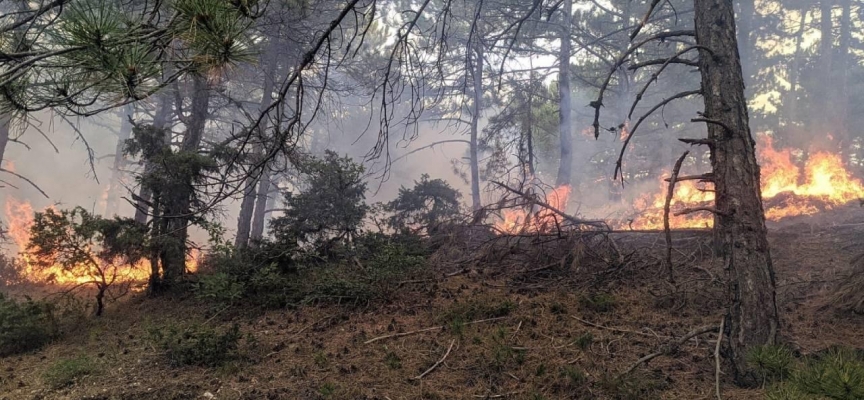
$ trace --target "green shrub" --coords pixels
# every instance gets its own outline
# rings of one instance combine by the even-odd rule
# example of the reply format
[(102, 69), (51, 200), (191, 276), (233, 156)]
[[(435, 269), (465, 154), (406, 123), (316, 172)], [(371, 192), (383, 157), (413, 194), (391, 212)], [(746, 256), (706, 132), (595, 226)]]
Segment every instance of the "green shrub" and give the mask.
[(92, 374), (96, 369), (95, 365), (87, 356), (79, 356), (79, 357), (68, 359), (61, 359), (50, 366), (44, 373), (43, 378), (47, 385), (54, 389), (58, 389), (72, 385), (80, 378)]
[(746, 358), (747, 363), (756, 370), (764, 382), (785, 379), (790, 373), (793, 362), (793, 354), (787, 347), (780, 345), (767, 345), (753, 348), (747, 353)]
[(768, 386), (766, 390), (765, 399), (768, 400), (814, 400), (814, 397), (802, 391), (794, 384), (785, 382), (781, 383), (776, 383)]
[(579, 303), (581, 307), (586, 310), (598, 313), (605, 313), (610, 312), (616, 307), (616, 302), (613, 296), (607, 293), (594, 293), (589, 295), (584, 295), (580, 298)]
[(239, 345), (242, 337), (238, 325), (234, 324), (231, 328), (223, 332), (211, 328), (199, 326), (190, 326), (182, 330), (174, 325), (150, 330), (150, 338), (164, 353), (172, 366), (182, 366), (189, 365), (209, 367), (216, 367), (239, 358)]
[(39, 348), (46, 344), (58, 334), (58, 328), (54, 313), (54, 308), (52, 304), (33, 300), (28, 298), (22, 303), (6, 297), (0, 292), (0, 357), (31, 351)]
[(820, 397), (838, 400), (864, 399), (864, 355), (859, 351), (840, 348), (832, 348), (820, 356), (808, 361), (793, 374), (792, 381), (801, 391)]

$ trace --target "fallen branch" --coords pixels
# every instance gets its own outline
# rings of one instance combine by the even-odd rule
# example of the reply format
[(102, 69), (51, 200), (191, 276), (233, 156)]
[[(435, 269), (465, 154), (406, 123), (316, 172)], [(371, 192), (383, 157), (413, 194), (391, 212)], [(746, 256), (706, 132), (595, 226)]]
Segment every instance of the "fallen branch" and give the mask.
[(573, 316), (573, 318), (582, 323), (590, 326), (605, 330), (608, 330), (614, 332), (623, 333), (627, 333), (640, 335), (648, 337), (659, 337), (670, 338), (667, 336), (653, 335), (648, 333), (630, 330), (625, 329), (621, 328), (609, 327), (590, 322), (591, 321), (584, 320), (577, 317)]
[(497, 181), (493, 181), (491, 182), (523, 198), (527, 201), (547, 209), (557, 214), (569, 222), (579, 225), (586, 225), (601, 228), (608, 228), (607, 224), (601, 220), (584, 220), (574, 217), (539, 199), (535, 196), (525, 193), (517, 189), (512, 188), (505, 184)]
[(418, 380), (422, 379), (425, 376), (431, 372), (441, 364), (447, 357), (450, 353), (454, 345), (456, 340), (452, 339), (450, 344), (444, 356), (423, 373), (413, 378), (413, 379)]
[(725, 324), (725, 314), (721, 321), (719, 331), (714, 353), (715, 361), (715, 382), (716, 394), (717, 400), (722, 400), (720, 388), (721, 367), (720, 360), (720, 356), (719, 352), (723, 336), (723, 332)]
[(639, 366), (661, 355), (671, 354), (687, 341), (694, 337), (707, 333), (716, 331), (719, 328), (715, 326), (703, 326), (692, 331), (678, 339), (669, 342), (661, 346), (659, 350), (643, 357), (638, 360), (620, 375), (619, 377), (629, 374)]
[(670, 283), (674, 283), (672, 260), (672, 241), (669, 218), (671, 203), (674, 193), (675, 186), (678, 181), (678, 176), (683, 162), (689, 153), (689, 151), (685, 151), (679, 158), (674, 165), (669, 181), (666, 199), (665, 201), (663, 214), (664, 230), (666, 245), (666, 257), (668, 280)]
[[(442, 325), (421, 329), (407, 332), (385, 335), (368, 340), (363, 344), (369, 344), (378, 341), (391, 338), (408, 336), (414, 334), (426, 332), (443, 329), (446, 326)], [(466, 325), (470, 325), (479, 323), (488, 322), (505, 319), (508, 317), (498, 317), (494, 318), (472, 321), (465, 324)]]

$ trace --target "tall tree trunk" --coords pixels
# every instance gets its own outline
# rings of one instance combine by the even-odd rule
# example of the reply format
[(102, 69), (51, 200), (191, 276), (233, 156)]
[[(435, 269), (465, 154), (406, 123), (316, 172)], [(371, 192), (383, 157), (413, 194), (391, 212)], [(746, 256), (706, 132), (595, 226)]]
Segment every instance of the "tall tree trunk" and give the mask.
[(804, 34), (806, 26), (806, 20), (808, 13), (808, 9), (802, 9), (795, 41), (795, 50), (789, 72), (790, 89), (788, 98), (783, 101), (784, 104), (788, 104), (787, 119), (787, 124), (791, 124), (794, 118), (800, 118), (798, 110), (798, 91), (800, 72), (801, 60), (803, 56), (802, 51), (802, 46)]
[(271, 198), (270, 193), (272, 185), (271, 174), (269, 170), (265, 169), (259, 183), (257, 190), (255, 207), (251, 229), (251, 236), (250, 238), (252, 242), (259, 242), (263, 237), (266, 219), (266, 211), (271, 208)]
[[(142, 184), (136, 197), (136, 210), (134, 218), (136, 222), (146, 225), (150, 208), (149, 204), (153, 198), (152, 188), (147, 185)], [(169, 98), (169, 92), (166, 91), (158, 95), (158, 103), (152, 123), (155, 129), (164, 129), (167, 125), (171, 108), (171, 101)], [(158, 167), (145, 159), (144, 172), (145, 177), (150, 174)], [(170, 143), (170, 129), (166, 129), (165, 133), (167, 138), (166, 143)]]
[(572, 12), (573, 0), (564, 0), (562, 11), (563, 15), (560, 35), (559, 70), (558, 82), (559, 106), (559, 124), (560, 158), (559, 168), (556, 182), (557, 186), (572, 185), (573, 145), (572, 102), (570, 84), (570, 61), (572, 53), (571, 33), (572, 27)]
[(847, 110), (849, 101), (848, 86), (849, 52), (851, 40), (851, 0), (841, 0), (840, 3), (842, 10), (840, 26), (839, 44), (835, 64), (835, 75), (837, 80), (836, 89), (836, 93), (833, 97), (835, 114), (834, 129), (840, 151), (847, 157), (849, 156), (851, 145), (849, 134), (846, 124)]
[(701, 45), (699, 61), (706, 118), (716, 122), (708, 124), (708, 137), (711, 142), (711, 158), (716, 194), (716, 207), (719, 217), (715, 229), (720, 233), (723, 243), (723, 256), (728, 280), (727, 353), (734, 367), (733, 371), (737, 383), (743, 386), (756, 386), (759, 382), (757, 375), (745, 361), (747, 351), (757, 346), (775, 343), (779, 328), (779, 321), (775, 298), (775, 281), (768, 243), (760, 190), (760, 174), (755, 155), (755, 143), (751, 135), (742, 73), (737, 48), (733, 4), (732, 0), (696, 0), (695, 5), (696, 44)]
[[(819, 48), (819, 71), (821, 78), (818, 84), (818, 91), (817, 102), (825, 108), (815, 113), (813, 120), (816, 124), (811, 129), (816, 132), (828, 133), (834, 135), (833, 128), (834, 113), (833, 104), (833, 98), (836, 81), (833, 74), (833, 18), (832, 14), (833, 0), (822, 0), (820, 4), (821, 19), (820, 24), (821, 37)], [(805, 158), (809, 152), (805, 152)]]
[[(255, 170), (252, 175), (246, 178), (243, 198), (238, 218), (237, 233), (235, 239), (235, 246), (242, 249), (248, 245), (254, 216), (254, 209), (256, 205), (257, 193), (256, 188), (263, 177), (255, 176)], [(271, 38), (266, 51), (263, 62), (265, 66), (262, 88), (262, 98), (259, 104), (259, 113), (265, 112), (272, 103), (272, 92), (273, 92), (280, 40), (276, 38)], [(269, 122), (269, 118), (263, 118), (258, 127), (258, 142), (254, 146), (252, 162), (256, 163), (260, 162), (264, 155), (263, 147)], [(267, 167), (263, 165), (262, 175), (267, 174)], [(267, 184), (269, 190), (269, 176)]]
[(533, 179), (536, 174), (535, 170), (534, 151), (534, 121), (533, 108), (534, 86), (534, 82), (533, 61), (529, 60), (531, 63), (531, 72), (529, 72), (529, 91), (527, 101), (527, 114), (526, 119), (527, 129), (524, 130), (527, 137), (525, 138), (527, 147), (526, 150), (527, 174)]
[(471, 74), (473, 78), (473, 107), (470, 131), (470, 163), (471, 181), (472, 209), (477, 212), (482, 207), (480, 195), (479, 156), (479, 123), (480, 115), (482, 110), (483, 92), (482, 86), (484, 54), (481, 43), (476, 43), (471, 50), (474, 54)]
[[(179, 281), (185, 273), (186, 244), (188, 227), (191, 209), (190, 204), (194, 195), (193, 177), (184, 177), (185, 182), (177, 182), (172, 193), (165, 193), (164, 199), (166, 212), (163, 218), (167, 219), (167, 229), (164, 234), (169, 237), (162, 251), (161, 260), (163, 272), (163, 282), (169, 285)], [(193, 92), (188, 121), (180, 148), (180, 152), (194, 153), (198, 152), (203, 136), (205, 125), (209, 116), (209, 105), (211, 89), (209, 84), (204, 77), (196, 75), (193, 79)]]
[(120, 118), (121, 122), (117, 140), (112, 168), (112, 173), (110, 181), (105, 213), (110, 216), (116, 215), (119, 209), (119, 200), (122, 194), (122, 186), (123, 174), (122, 170), (125, 164), (124, 148), (127, 140), (131, 137), (132, 125), (130, 121), (134, 112), (134, 107), (130, 104), (123, 108)]
[(8, 144), (10, 134), (11, 120), (7, 115), (2, 115), (0, 118), (0, 167), (2, 167), (2, 163), (4, 159), (5, 154), (5, 150)]

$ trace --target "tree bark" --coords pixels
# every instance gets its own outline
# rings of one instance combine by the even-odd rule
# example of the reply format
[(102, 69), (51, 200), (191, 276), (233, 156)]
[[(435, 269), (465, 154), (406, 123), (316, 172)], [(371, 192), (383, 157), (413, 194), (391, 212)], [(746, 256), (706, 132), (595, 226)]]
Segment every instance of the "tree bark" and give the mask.
[(573, 149), (572, 102), (570, 84), (570, 60), (572, 53), (571, 33), (572, 29), (572, 12), (573, 0), (564, 0), (562, 10), (563, 15), (560, 35), (559, 70), (558, 82), (559, 106), (559, 125), (560, 159), (556, 185), (572, 185)]
[(6, 115), (2, 115), (0, 118), (0, 167), (2, 167), (2, 163), (4, 159), (5, 154), (5, 150), (8, 144), (10, 132), (11, 119)]
[[(246, 178), (243, 198), (238, 218), (237, 233), (235, 239), (235, 246), (242, 249), (248, 245), (255, 212), (257, 193), (256, 188), (263, 177), (255, 176), (255, 171)], [(259, 104), (259, 113), (265, 111), (272, 104), (272, 94), (274, 87), (276, 65), (278, 59), (277, 55), (280, 41), (276, 38), (271, 38), (263, 62), (265, 66), (262, 88), (262, 98)], [(263, 155), (263, 147), (260, 142), (255, 144), (252, 157), (252, 163), (259, 163)], [(266, 118), (260, 122), (258, 129), (258, 141), (264, 141), (266, 131), (270, 120)], [(268, 173), (265, 165), (261, 174), (264, 175)], [(269, 176), (266, 183), (269, 189)]]
[(112, 173), (110, 181), (105, 213), (109, 216), (116, 215), (119, 209), (119, 200), (122, 193), (123, 168), (125, 163), (124, 149), (127, 140), (131, 137), (132, 125), (129, 120), (132, 116), (134, 112), (134, 107), (130, 104), (123, 108), (121, 115), (121, 122), (116, 145), (114, 158), (112, 166)]
[(745, 361), (747, 351), (757, 346), (775, 343), (779, 328), (779, 322), (775, 299), (775, 280), (768, 243), (760, 190), (760, 173), (755, 154), (755, 143), (751, 135), (741, 67), (737, 48), (733, 4), (732, 0), (696, 0), (695, 5), (696, 43), (705, 47), (700, 49), (700, 65), (706, 117), (718, 123), (708, 123), (708, 137), (711, 142), (711, 158), (716, 190), (716, 207), (719, 217), (715, 228), (722, 239), (724, 264), (728, 279), (728, 338), (727, 354), (732, 362), (735, 381), (741, 386), (755, 386), (760, 382), (756, 374)]
[(475, 212), (482, 207), (480, 196), (479, 155), (479, 120), (483, 105), (483, 91), (482, 86), (484, 54), (481, 43), (475, 43), (469, 51), (474, 52), (471, 75), (473, 79), (473, 106), (470, 131), (470, 144), (469, 149), (471, 180), (472, 208)]
[[(163, 233), (171, 239), (166, 241), (162, 250), (161, 259), (163, 274), (162, 280), (169, 285), (178, 282), (185, 275), (186, 243), (191, 210), (190, 206), (194, 193), (192, 177), (185, 177), (188, 181), (176, 183), (174, 193), (166, 193), (164, 197), (166, 211), (163, 217), (167, 222), (167, 230)], [(193, 78), (193, 90), (188, 123), (180, 147), (181, 152), (196, 153), (199, 149), (203, 136), (204, 128), (209, 116), (209, 105), (211, 89), (209, 84), (204, 77), (196, 75)]]
[(265, 226), (266, 218), (266, 211), (272, 207), (270, 192), (273, 185), (271, 178), (271, 174), (269, 170), (265, 169), (258, 186), (254, 213), (252, 223), (250, 239), (254, 244), (262, 240)]
[[(135, 221), (141, 224), (147, 224), (148, 214), (150, 208), (149, 204), (153, 198), (152, 188), (146, 185), (142, 185), (137, 196), (136, 204)], [(171, 110), (171, 101), (169, 98), (169, 92), (165, 91), (158, 96), (158, 105), (152, 122), (155, 129), (164, 129), (168, 122), (168, 117)], [(153, 172), (157, 166), (146, 160), (145, 159), (144, 172), (145, 176)], [(166, 130), (167, 139), (166, 143), (170, 143), (170, 130)]]
[(839, 150), (848, 157), (852, 143), (851, 142), (846, 124), (847, 111), (849, 100), (848, 87), (849, 54), (851, 39), (851, 0), (841, 0), (840, 3), (842, 10), (840, 26), (839, 44), (836, 55), (837, 59), (834, 63), (835, 68), (834, 75), (837, 81), (836, 86), (836, 93), (833, 97), (835, 118), (833, 124)]

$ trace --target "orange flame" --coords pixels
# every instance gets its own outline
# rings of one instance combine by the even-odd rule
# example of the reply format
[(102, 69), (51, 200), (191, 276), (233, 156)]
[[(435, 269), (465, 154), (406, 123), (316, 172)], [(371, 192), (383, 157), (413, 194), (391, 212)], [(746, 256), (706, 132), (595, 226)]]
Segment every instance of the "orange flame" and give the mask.
[[(17, 247), (25, 266), (22, 277), (32, 283), (53, 283), (62, 285), (89, 283), (98, 278), (99, 272), (97, 268), (102, 270), (107, 279), (117, 282), (130, 282), (139, 283), (146, 282), (149, 278), (151, 269), (149, 260), (142, 260), (129, 267), (125, 267), (121, 265), (101, 265), (97, 267), (85, 265), (66, 266), (58, 265), (42, 266), (27, 249), (30, 238), (30, 230), (34, 223), (34, 210), (29, 202), (19, 200), (11, 196), (7, 196), (5, 207), (6, 220), (8, 225), (8, 234)], [(186, 268), (188, 272), (197, 272), (200, 253), (199, 249), (192, 249), (186, 259)]]
[[(803, 168), (798, 167), (793, 161), (791, 149), (776, 150), (769, 136), (761, 136), (757, 156), (761, 166), (761, 190), (765, 208), (766, 219), (776, 221), (786, 217), (800, 215), (811, 215), (821, 210), (830, 209), (864, 197), (864, 185), (844, 167), (842, 159), (837, 155), (825, 152), (812, 153)], [(675, 217), (674, 212), (683, 208), (703, 205), (714, 201), (714, 193), (706, 190), (710, 188), (710, 183), (701, 188), (695, 181), (683, 181), (676, 184), (670, 216), (670, 226), (674, 228), (697, 228), (712, 227), (714, 217), (706, 212), (702, 212)], [(661, 181), (664, 188), (661, 192), (647, 196), (637, 201), (637, 209), (642, 211), (638, 218), (626, 227), (634, 229), (663, 229), (663, 207), (665, 203), (667, 183)], [(779, 198), (784, 194), (792, 194), (787, 198)]]
[[(496, 223), (495, 228), (501, 232), (509, 234), (528, 233), (547, 232), (551, 230), (560, 223), (560, 218), (555, 212), (545, 208), (541, 208), (532, 213), (531, 210), (520, 209), (513, 209), (503, 210), (502, 214), (503, 220)], [(563, 211), (566, 209), (567, 201), (572, 188), (568, 185), (563, 185), (556, 188), (545, 196), (545, 202), (556, 209)]]

